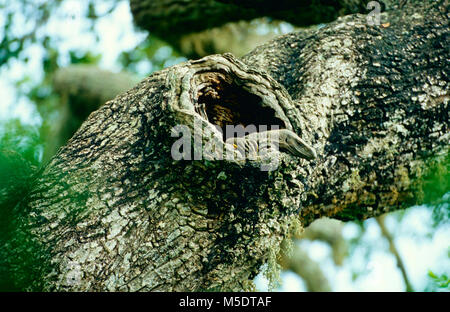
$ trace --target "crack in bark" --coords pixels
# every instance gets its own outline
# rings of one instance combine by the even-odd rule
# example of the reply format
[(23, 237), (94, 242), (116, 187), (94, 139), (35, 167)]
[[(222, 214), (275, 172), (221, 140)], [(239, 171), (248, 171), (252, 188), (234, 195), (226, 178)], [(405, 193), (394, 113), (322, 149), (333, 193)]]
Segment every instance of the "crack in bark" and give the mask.
[[(119, 290), (124, 291), (173, 290), (240, 290), (270, 257), (278, 252), (281, 241), (289, 235), (289, 227), (299, 215), (303, 226), (324, 215), (345, 219), (362, 219), (423, 201), (427, 175), (433, 166), (441, 166), (441, 173), (448, 177), (448, 144), (449, 128), (448, 91), (449, 62), (445, 45), (448, 34), (448, 9), (442, 2), (424, 1), (386, 14), (392, 26), (368, 26), (365, 16), (348, 16), (309, 34), (289, 34), (256, 49), (239, 61), (229, 55), (216, 55), (178, 65), (151, 75), (132, 89), (104, 105), (90, 116), (68, 143), (36, 177), (31, 191), (14, 210), (14, 229), (9, 242), (0, 250), (19, 288), (33, 290)], [(196, 113), (195, 104), (198, 97), (198, 72), (224, 73), (235, 84), (260, 98), (262, 104), (273, 109), (286, 126), (315, 148), (318, 156), (313, 162), (278, 152), (279, 162), (277, 170), (265, 172), (260, 170), (258, 161), (174, 161), (171, 156), (171, 128), (180, 123), (193, 127), (196, 119), (214, 135), (210, 139), (224, 145), (223, 138), (214, 126)], [(443, 184), (438, 195), (449, 189)]]

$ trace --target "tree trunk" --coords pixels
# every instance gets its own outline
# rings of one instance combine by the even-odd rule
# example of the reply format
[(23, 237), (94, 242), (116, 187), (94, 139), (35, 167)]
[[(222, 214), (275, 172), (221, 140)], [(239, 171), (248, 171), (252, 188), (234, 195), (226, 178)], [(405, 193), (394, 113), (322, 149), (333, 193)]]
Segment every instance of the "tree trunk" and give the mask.
[[(163, 39), (188, 58), (198, 58), (204, 56), (209, 52), (215, 53), (232, 52), (236, 55), (247, 46), (253, 46), (254, 40), (259, 41), (268, 36), (259, 36), (250, 26), (246, 26), (244, 21), (251, 21), (259, 17), (282, 20), (298, 26), (306, 26), (329, 22), (334, 20), (339, 16), (359, 12), (367, 12), (374, 9), (374, 7), (367, 8), (368, 0), (341, 0), (337, 1), (321, 0), (277, 0), (196, 0), (184, 1), (162, 0), (130, 0), (131, 10), (134, 16), (135, 23), (140, 27), (149, 31), (151, 35)], [(383, 2), (376, 9), (391, 8), (398, 4), (396, 0), (385, 0), (387, 7)], [(233, 32), (236, 28), (240, 29), (239, 35)], [(223, 51), (224, 47), (229, 50)]]
[(55, 74), (53, 78), (53, 91), (59, 95), (58, 118), (51, 120), (51, 124), (45, 125), (50, 129), (46, 129), (43, 134), (46, 144), (43, 156), (43, 163), (47, 163), (51, 157), (55, 155), (59, 148), (67, 142), (73, 135), (90, 113), (97, 109), (106, 102), (115, 98), (118, 94), (122, 93), (131, 88), (139, 82), (138, 77), (123, 72), (119, 73), (115, 73), (101, 69), (93, 65), (79, 64), (59, 69)]
[[(162, 0), (130, 0), (131, 10), (137, 25), (149, 31), (162, 39), (178, 38), (182, 35), (219, 26), (229, 22), (244, 20), (248, 21), (258, 17), (265, 16), (286, 21), (298, 26), (307, 26), (313, 24), (326, 23), (334, 20), (340, 16), (358, 12), (363, 13), (370, 11), (367, 7), (368, 0), (340, 0), (336, 1), (322, 0), (243, 0), (196, 0), (184, 1)], [(401, 1), (393, 0), (379, 1), (381, 9), (397, 7)]]
[[(253, 278), (267, 261), (269, 270), (276, 269), (276, 257), (281, 242), (293, 232), (300, 221), (303, 227), (323, 215), (344, 220), (363, 219), (426, 201), (427, 178), (436, 172), (444, 181), (435, 192), (438, 197), (448, 190), (449, 140), (448, 78), (449, 74), (448, 45), (448, 7), (446, 1), (421, 1), (383, 14), (384, 25), (369, 26), (365, 15), (353, 15), (342, 18), (317, 31), (289, 34), (260, 47), (239, 60), (228, 54), (211, 56), (177, 65), (153, 74), (132, 89), (104, 105), (90, 116), (68, 143), (36, 177), (31, 191), (15, 209), (15, 228), (3, 252), (8, 251), (8, 265), (17, 287), (32, 290), (87, 290), (150, 291), (239, 290), (251, 288)], [(252, 160), (217, 160), (220, 148), (233, 149), (211, 122), (222, 116), (245, 125), (276, 124), (288, 140), (288, 151), (274, 151)], [(216, 153), (205, 153), (202, 160), (173, 160), (173, 145), (180, 138), (171, 136), (175, 125), (186, 125), (194, 135), (191, 146), (197, 148), (199, 142), (216, 144)], [(309, 160), (296, 156), (296, 147), (309, 145), (315, 149), (318, 158)], [(220, 107), (229, 109), (224, 116), (215, 111)], [(206, 114), (198, 110), (201, 104), (206, 105)], [(184, 149), (187, 156), (192, 149)]]

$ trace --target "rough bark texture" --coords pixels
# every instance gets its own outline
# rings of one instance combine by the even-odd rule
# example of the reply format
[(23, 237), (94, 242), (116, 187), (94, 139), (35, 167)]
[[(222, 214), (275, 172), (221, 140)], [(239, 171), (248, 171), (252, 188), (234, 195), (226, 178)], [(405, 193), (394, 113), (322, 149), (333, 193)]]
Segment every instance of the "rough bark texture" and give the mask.
[[(315, 32), (286, 35), (256, 49), (240, 61), (229, 55), (216, 55), (178, 65), (153, 74), (132, 89), (104, 105), (92, 114), (68, 143), (37, 176), (29, 194), (16, 208), (15, 229), (2, 252), (8, 252), (8, 265), (17, 287), (36, 290), (118, 290), (122, 291), (179, 290), (248, 290), (252, 279), (266, 261), (273, 268), (280, 244), (299, 221), (304, 226), (323, 215), (343, 219), (362, 219), (424, 201), (425, 179), (437, 165), (448, 184), (449, 112), (448, 7), (444, 1), (424, 1), (405, 6), (402, 10), (384, 13), (389, 25), (369, 26), (364, 15), (355, 15), (342, 18)], [(262, 159), (250, 161), (222, 160), (175, 161), (169, 153), (176, 138), (171, 137), (171, 128), (179, 123), (194, 129), (194, 120), (204, 126), (202, 141), (226, 145), (213, 125), (196, 113), (195, 106), (206, 87), (220, 95), (225, 89), (239, 95), (234, 106), (244, 110), (247, 105), (255, 105), (254, 116), (257, 123), (261, 113), (270, 111), (282, 127), (292, 130), (317, 150), (318, 159), (310, 161), (277, 151), (269, 157), (280, 162), (274, 171), (260, 171)], [(441, 185), (440, 194), (448, 190), (448, 185)]]
[[(341, 0), (337, 1), (319, 0), (251, 0), (247, 1), (233, 0), (195, 0), (185, 1), (163, 0), (131, 0), (130, 5), (136, 24), (163, 39), (173, 37), (179, 37), (185, 34), (200, 31), (225, 24), (229, 22), (243, 20), (251, 20), (258, 17), (265, 16), (286, 21), (298, 26), (305, 26), (313, 24), (326, 23), (334, 20), (339, 16), (360, 12), (367, 12), (367, 0)], [(382, 9), (396, 7), (401, 1), (391, 0), (379, 1)]]
[(44, 151), (43, 162), (47, 163), (53, 155), (54, 156), (59, 148), (64, 145), (80, 126), (90, 113), (97, 109), (103, 104), (136, 85), (140, 81), (137, 77), (127, 73), (115, 73), (101, 69), (93, 65), (80, 64), (60, 69), (56, 72), (53, 81), (53, 89), (60, 97), (60, 104), (58, 108), (58, 118), (49, 127), (49, 132), (50, 136), (45, 140), (47, 143)]
[[(306, 26), (333, 21), (339, 16), (359, 12), (369, 12), (366, 6), (369, 1), (363, 0), (341, 0), (337, 1), (319, 0), (283, 0), (279, 1), (269, 0), (244, 1), (236, 0), (196, 0), (184, 1), (162, 0), (131, 0), (130, 4), (136, 25), (149, 31), (151, 35), (154, 35), (168, 42), (182, 54), (189, 58), (198, 58), (210, 54), (230, 52), (238, 56), (246, 46), (254, 48), (254, 40), (263, 40), (265, 36), (256, 35), (248, 22), (262, 16), (291, 23), (297, 26)], [(394, 0), (380, 1), (380, 9), (390, 8), (398, 5), (398, 1)], [(240, 32), (235, 32), (236, 27)]]
[(297, 34), (289, 35), (256, 49), (243, 59), (247, 64), (265, 69), (276, 80), (284, 85), (302, 112), (300, 115), (313, 144), (325, 160), (315, 167), (316, 177), (309, 180), (319, 182), (315, 186), (310, 183), (309, 198), (301, 212), (304, 217), (309, 218), (316, 214), (337, 215), (346, 220), (347, 209), (353, 219), (357, 210), (363, 216), (379, 210), (389, 211), (396, 204), (411, 205), (419, 198), (423, 198), (423, 185), (419, 181), (425, 174), (424, 169), (431, 166), (424, 163), (427, 156), (438, 154), (448, 162), (449, 121), (448, 102), (448, 89), (449, 61), (446, 55), (448, 51), (448, 6), (446, 1), (433, 3), (441, 10), (432, 12), (430, 3), (422, 4), (423, 12), (414, 3), (400, 10), (383, 14), (382, 20), (389, 22), (376, 27), (368, 26), (364, 16), (348, 16), (313, 34), (301, 33), (304, 39), (300, 41)]
[[(216, 0), (219, 2), (237, 6), (241, 9), (252, 9), (258, 12), (258, 14), (283, 20), (299, 26), (305, 26), (313, 24), (326, 23), (334, 20), (340, 16), (361, 12), (367, 12), (367, 4), (371, 0), (339, 0), (335, 1), (321, 0)], [(392, 0), (379, 1), (381, 9), (390, 8), (402, 1)]]

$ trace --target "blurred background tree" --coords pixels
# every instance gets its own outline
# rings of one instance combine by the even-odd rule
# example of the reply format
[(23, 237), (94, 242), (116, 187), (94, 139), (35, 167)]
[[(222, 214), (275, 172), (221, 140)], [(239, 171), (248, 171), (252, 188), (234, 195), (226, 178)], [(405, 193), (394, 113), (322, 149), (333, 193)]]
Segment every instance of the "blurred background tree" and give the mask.
[[(296, 30), (295, 26), (284, 21), (268, 18), (258, 18), (230, 23), (187, 35), (177, 39), (159, 38), (155, 34), (137, 29), (133, 24), (129, 1), (115, 0), (86, 1), (64, 0), (47, 1), (33, 0), (0, 0), (0, 7), (0, 144), (0, 208), (6, 212), (15, 202), (15, 198), (10, 198), (5, 194), (14, 194), (18, 199), (26, 190), (27, 172), (39, 170), (75, 132), (89, 113), (118, 94), (126, 91), (141, 79), (153, 72), (189, 59), (215, 53), (233, 52), (237, 56), (244, 55), (258, 45), (276, 36)], [(262, 273), (256, 279), (258, 289), (321, 291), (350, 290), (449, 291), (450, 249), (448, 244), (450, 235), (449, 210), (450, 192), (434, 205), (416, 207), (386, 215), (376, 220), (371, 219), (358, 223), (325, 219), (316, 221), (296, 239), (291, 256), (279, 255), (279, 262), (283, 271), (280, 285), (270, 285)], [(429, 196), (437, 188), (449, 182), (439, 180), (448, 175), (447, 168), (442, 168), (430, 181)], [(1, 222), (2, 229), (8, 226), (8, 213)]]

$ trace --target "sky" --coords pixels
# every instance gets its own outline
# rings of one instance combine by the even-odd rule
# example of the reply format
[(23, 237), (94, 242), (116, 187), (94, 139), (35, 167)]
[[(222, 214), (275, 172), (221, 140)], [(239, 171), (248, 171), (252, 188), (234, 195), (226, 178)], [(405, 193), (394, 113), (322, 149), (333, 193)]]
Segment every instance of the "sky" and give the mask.
[[(83, 13), (86, 8), (87, 1), (65, 0), (59, 10), (53, 14), (48, 23), (41, 31), (55, 38), (60, 38), (59, 48), (62, 53), (58, 62), (61, 67), (69, 64), (68, 51), (73, 49), (90, 50), (101, 54), (100, 68), (118, 72), (121, 68), (116, 58), (123, 51), (132, 49), (147, 37), (146, 32), (136, 30), (132, 22), (128, 1), (121, 1), (112, 13), (100, 19), (95, 27), (100, 36), (99, 43), (87, 28)], [(334, 291), (403, 291), (405, 287), (394, 257), (388, 250), (388, 243), (382, 239), (379, 228), (374, 220), (367, 220), (366, 225), (367, 229), (364, 234), (360, 245), (345, 261), (341, 267), (335, 266), (330, 257), (330, 248), (326, 243), (302, 241), (302, 247), (309, 251), (311, 258), (321, 263)], [(449, 247), (450, 235), (450, 224), (448, 219), (433, 231), (431, 210), (423, 206), (409, 208), (400, 222), (396, 216), (386, 217), (386, 225), (395, 238), (395, 242), (404, 262), (414, 288), (422, 291), (428, 282), (427, 271), (432, 270), (435, 274), (450, 273)], [(41, 67), (44, 50), (38, 45), (32, 45), (23, 52), (30, 57), (27, 63), (12, 60), (9, 67), (0, 67), (0, 121), (19, 117), (23, 123), (37, 126), (43, 123), (34, 105), (25, 97), (19, 96), (13, 84), (27, 75), (31, 78), (31, 83), (40, 81), (43, 76)], [(282, 274), (283, 284), (277, 291), (306, 291), (304, 282), (294, 273), (287, 272)], [(344, 226), (344, 237), (351, 239), (359, 235), (359, 229), (353, 222)], [(258, 290), (267, 290), (267, 282), (261, 274), (255, 279)], [(142, 75), (151, 71), (151, 62), (143, 61), (138, 68)], [(96, 5), (99, 12), (109, 10), (108, 1), (98, 1)], [(23, 31), (27, 26), (27, 20), (19, 21), (17, 32)], [(363, 272), (357, 280), (352, 279), (353, 271)], [(446, 196), (447, 206), (443, 208), (449, 210), (450, 192)], [(6, 18), (0, 9), (0, 26)], [(159, 54), (171, 54), (167, 49), (162, 48)], [(293, 29), (285, 24), (282, 31), (287, 32)], [(10, 1), (11, 7), (19, 3)]]
[[(58, 62), (61, 67), (70, 63), (68, 51), (78, 49), (82, 51), (91, 51), (100, 53), (102, 57), (99, 66), (105, 69), (117, 72), (121, 69), (117, 59), (118, 55), (123, 51), (132, 49), (140, 42), (146, 38), (147, 33), (136, 31), (133, 26), (128, 1), (120, 1), (115, 10), (110, 14), (100, 19), (94, 28), (101, 34), (99, 42), (96, 42), (95, 37), (88, 29), (88, 24), (83, 16), (87, 6), (87, 1), (71, 0), (65, 0), (59, 8), (37, 35), (42, 37), (46, 34), (54, 38), (59, 38), (60, 42), (58, 46), (61, 56)], [(24, 56), (29, 56), (29, 61), (25, 63), (11, 59), (9, 68), (4, 67), (0, 68), (0, 93), (2, 97), (0, 107), (0, 120), (16, 117), (26, 124), (39, 125), (42, 121), (35, 107), (24, 97), (18, 97), (13, 82), (22, 79), (25, 74), (31, 78), (31, 83), (38, 82), (43, 78), (42, 61), (45, 52), (41, 46), (35, 44), (24, 50)], [(27, 25), (17, 14), (17, 26), (15, 32), (20, 33), (26, 31)], [(107, 11), (110, 6), (107, 1), (98, 1), (96, 7), (99, 13)], [(11, 10), (15, 9), (20, 12), (20, 7), (13, 8), (21, 4), (11, 1), (8, 5)], [(147, 72), (152, 63), (147, 61), (147, 65), (142, 64), (141, 72)], [(0, 26), (4, 23), (5, 17), (0, 10)]]
[[(322, 269), (330, 284), (333, 291), (389, 291), (396, 292), (405, 290), (404, 282), (393, 255), (388, 251), (389, 247), (388, 243), (381, 235), (380, 229), (374, 219), (365, 220), (366, 229), (360, 243), (353, 253), (346, 259), (341, 267), (335, 265), (332, 260), (330, 246), (325, 243), (316, 241), (312, 242), (306, 241), (301, 242), (300, 246), (306, 250), (312, 259), (321, 264)], [(387, 228), (394, 237), (394, 242), (405, 265), (409, 279), (414, 289), (423, 291), (429, 280), (427, 274), (429, 270), (438, 275), (444, 273), (448, 274), (450, 270), (449, 250), (450, 227), (448, 220), (435, 229), (432, 225), (432, 212), (424, 206), (416, 206), (408, 209), (400, 221), (394, 213), (385, 219)], [(282, 274), (283, 284), (277, 291), (307, 291), (304, 283), (295, 273), (287, 272)], [(346, 239), (351, 239), (358, 236), (360, 231), (358, 226), (351, 222), (344, 225), (343, 234)], [(268, 282), (261, 273), (256, 279), (256, 284), (259, 290), (266, 291), (268, 287)], [(447, 201), (442, 209), (449, 209), (450, 192), (446, 194)], [(352, 279), (352, 271), (357, 271), (362, 273), (356, 280)]]

